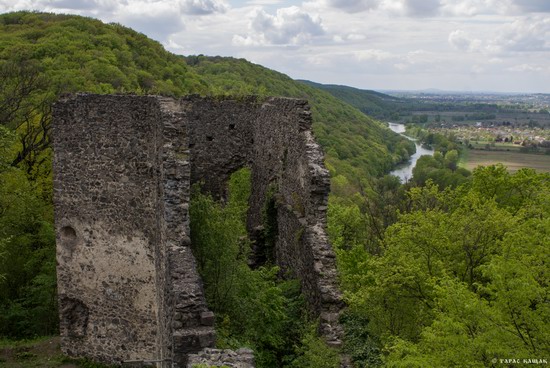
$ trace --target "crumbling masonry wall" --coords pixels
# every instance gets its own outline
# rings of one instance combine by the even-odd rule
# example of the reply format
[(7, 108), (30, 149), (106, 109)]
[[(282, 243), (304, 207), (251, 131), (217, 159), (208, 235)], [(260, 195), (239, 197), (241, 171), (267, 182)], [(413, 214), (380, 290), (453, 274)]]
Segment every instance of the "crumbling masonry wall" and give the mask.
[(247, 225), (251, 234), (261, 231), (264, 221), (264, 206), (270, 194), (275, 205), (277, 230), (274, 255), (283, 272), (299, 278), (312, 311), (320, 317), (322, 333), (330, 344), (339, 346), (342, 333), (337, 321), (342, 305), (337, 286), (335, 260), (325, 233), (329, 175), (322, 162), (322, 154), (311, 133), (311, 116), (305, 100), (274, 98), (263, 101), (251, 98), (241, 100), (189, 97), (178, 100), (153, 96), (122, 96), (76, 95), (64, 98), (56, 104), (54, 111), (54, 188), (62, 349), (71, 356), (84, 356), (110, 363), (137, 361), (159, 362), (158, 366), (186, 366), (188, 355), (214, 345), (213, 315), (207, 308), (190, 246), (188, 210), (190, 185), (199, 181), (203, 182), (203, 188), (221, 199), (225, 196), (227, 178), (237, 169), (248, 165), (252, 170), (252, 191)]

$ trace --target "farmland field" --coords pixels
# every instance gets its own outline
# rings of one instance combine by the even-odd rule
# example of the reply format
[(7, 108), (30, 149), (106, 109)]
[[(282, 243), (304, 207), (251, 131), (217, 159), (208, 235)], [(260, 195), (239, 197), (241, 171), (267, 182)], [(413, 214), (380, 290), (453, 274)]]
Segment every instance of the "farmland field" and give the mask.
[(471, 171), (476, 167), (481, 165), (485, 166), (500, 163), (508, 167), (509, 172), (515, 172), (522, 168), (532, 168), (542, 172), (550, 172), (550, 155), (534, 154), (521, 153), (512, 151), (496, 151), (474, 150), (466, 150), (460, 165)]

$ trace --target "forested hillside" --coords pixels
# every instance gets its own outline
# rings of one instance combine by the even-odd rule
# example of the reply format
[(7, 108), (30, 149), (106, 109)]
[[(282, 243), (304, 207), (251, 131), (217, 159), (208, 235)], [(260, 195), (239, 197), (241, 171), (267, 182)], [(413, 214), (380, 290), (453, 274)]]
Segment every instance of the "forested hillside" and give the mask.
[(400, 112), (409, 110), (412, 106), (414, 102), (371, 90), (364, 90), (342, 85), (322, 84), (309, 81), (303, 80), (299, 82), (325, 91), (337, 98), (355, 107), (359, 110), (368, 115), (380, 119), (392, 119), (397, 120)]
[[(201, 56), (177, 56), (165, 51), (160, 44), (124, 26), (76, 16), (20, 12), (0, 15), (0, 337), (17, 339), (57, 333), (57, 316), (51, 168), (51, 105), (62, 93), (73, 92), (157, 94), (179, 96), (190, 93), (206, 95), (278, 95), (308, 99), (312, 107), (315, 135), (326, 151), (326, 162), (332, 176), (328, 231), (337, 254), (341, 283), (349, 308), (344, 321), (346, 333), (345, 348), (358, 367), (373, 366), (416, 367), (482, 367), (504, 358), (545, 358), (550, 350), (549, 268), (550, 260), (550, 175), (524, 169), (511, 176), (502, 166), (488, 167), (470, 173), (457, 167), (459, 146), (450, 140), (438, 140), (440, 152), (420, 163), (412, 180), (404, 185), (386, 172), (413, 152), (414, 146), (360, 111), (386, 118), (399, 112), (399, 101), (366, 91), (336, 86), (325, 91), (241, 59)], [(249, 182), (246, 170), (231, 178), (229, 200), (224, 206), (195, 190), (192, 203), (194, 243), (204, 243), (197, 256), (205, 255), (202, 269), (209, 301), (218, 315), (219, 345), (224, 347), (253, 346), (260, 367), (338, 367), (336, 352), (325, 349), (316, 336), (314, 322), (307, 318), (297, 283), (278, 280), (276, 266), (251, 271), (241, 247), (247, 242), (243, 221)], [(231, 288), (216, 295), (218, 288)]]
[(299, 83), (280, 73), (237, 59), (199, 56), (186, 58), (169, 53), (158, 43), (120, 24), (105, 24), (97, 20), (75, 16), (25, 12), (0, 14), (0, 336), (17, 338), (56, 333), (57, 325), (55, 266), (55, 243), (53, 225), (51, 162), (52, 156), (50, 144), (52, 136), (51, 105), (61, 94), (79, 92), (157, 94), (176, 96), (192, 93), (207, 95), (232, 94), (239, 96), (248, 94), (279, 95), (309, 99), (313, 110), (315, 132), (325, 149), (332, 172), (359, 188), (361, 179), (386, 172), (397, 162), (407, 157), (413, 148), (408, 142), (350, 106), (326, 93)]
[(398, 162), (409, 157), (414, 151), (413, 144), (397, 136), (382, 124), (366, 116), (343, 101), (315, 88), (293, 80), (285, 75), (248, 62), (242, 59), (199, 56), (185, 57), (185, 59), (207, 84), (214, 94), (246, 94), (275, 95), (308, 99), (313, 109), (314, 129), (317, 139), (327, 153), (327, 161), (334, 175), (341, 174), (352, 180), (374, 176), (379, 176), (387, 172)]

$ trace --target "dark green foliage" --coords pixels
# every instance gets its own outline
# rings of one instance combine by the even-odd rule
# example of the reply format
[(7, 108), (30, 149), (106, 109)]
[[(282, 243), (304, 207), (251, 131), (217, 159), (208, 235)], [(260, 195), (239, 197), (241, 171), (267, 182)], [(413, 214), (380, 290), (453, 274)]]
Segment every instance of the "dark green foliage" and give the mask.
[(0, 335), (14, 338), (29, 337), (56, 333), (57, 324), (55, 262), (55, 244), (51, 206), (39, 198), (24, 172), (16, 168), (9, 168), (0, 173), (0, 265), (0, 295)]
[(417, 125), (406, 125), (406, 135), (417, 139), (424, 145), (431, 149), (441, 152), (444, 156), (448, 151), (455, 150), (460, 151), (461, 147), (452, 136), (447, 136), (443, 134), (428, 130), (422, 128)]
[(466, 182), (471, 173), (466, 169), (458, 167), (458, 156), (457, 152), (453, 150), (444, 157), (438, 150), (434, 156), (423, 156), (419, 158), (413, 171), (412, 184), (420, 186), (425, 185), (430, 180), (443, 188), (450, 186), (455, 187)]
[(337, 351), (333, 349), (328, 348), (317, 334), (317, 328), (316, 324), (310, 324), (305, 326), (302, 332), (302, 336), (300, 341), (301, 345), (296, 349), (297, 357), (287, 366), (290, 368), (340, 368), (340, 359)]
[(380, 355), (380, 342), (371, 336), (368, 329), (368, 317), (359, 313), (355, 313), (351, 311), (347, 311), (347, 313), (343, 315), (342, 320), (345, 330), (345, 352), (349, 354), (355, 364), (360, 367), (373, 367), (380, 366), (382, 363)]
[(64, 356), (61, 351), (59, 337), (53, 337), (48, 336), (36, 338), (15, 340), (0, 339), (0, 367), (31, 368), (55, 368), (59, 367), (64, 368), (70, 367), (89, 368), (115, 368), (120, 366), (109, 365), (97, 363), (87, 359), (75, 359)]
[(267, 192), (262, 215), (263, 215), (263, 230), (261, 236), (256, 245), (255, 253), (256, 263), (260, 265), (268, 264), (273, 266), (275, 263), (275, 246), (278, 233), (277, 210), (277, 205), (275, 195), (277, 188), (274, 186), (270, 186)]

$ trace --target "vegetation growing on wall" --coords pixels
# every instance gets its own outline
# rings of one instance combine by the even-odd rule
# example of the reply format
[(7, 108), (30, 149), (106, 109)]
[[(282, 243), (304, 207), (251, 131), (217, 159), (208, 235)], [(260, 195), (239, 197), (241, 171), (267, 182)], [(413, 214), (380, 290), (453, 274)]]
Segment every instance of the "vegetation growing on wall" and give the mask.
[[(437, 136), (425, 137), (441, 154), (420, 160), (412, 182), (404, 186), (394, 177), (383, 175), (396, 163), (408, 157), (414, 151), (410, 143), (333, 96), (245, 60), (199, 56), (179, 57), (166, 52), (161, 45), (123, 26), (75, 16), (22, 12), (0, 15), (0, 336), (15, 338), (57, 333), (50, 141), (52, 136), (49, 106), (61, 93), (84, 91), (99, 93), (128, 92), (178, 96), (186, 93), (283, 95), (311, 100), (315, 134), (327, 153), (326, 163), (332, 177), (328, 230), (337, 254), (342, 286), (350, 307), (344, 321), (347, 326), (346, 348), (358, 366), (488, 366), (495, 359), (510, 357), (541, 357), (550, 350), (548, 295), (550, 184), (549, 176), (524, 169), (511, 176), (500, 166), (476, 170), (471, 176), (456, 166), (458, 148)], [(334, 367), (334, 352), (322, 346), (303, 314), (297, 282), (277, 280), (277, 269), (270, 266), (251, 271), (246, 264), (249, 248), (243, 223), (247, 181), (245, 172), (234, 177), (229, 201), (225, 206), (195, 192), (192, 208), (193, 236), (202, 246), (196, 250), (210, 305), (216, 312), (221, 347), (250, 346), (256, 350), (259, 366)]]
[(376, 173), (389, 169), (393, 162), (401, 160), (400, 153), (390, 153), (391, 141), (401, 139), (330, 95), (303, 86), (283, 75), (245, 61), (227, 58), (181, 57), (165, 51), (161, 45), (145, 36), (119, 24), (105, 24), (97, 20), (76, 16), (26, 12), (0, 14), (0, 179), (2, 195), (0, 199), (0, 250), (1, 273), (5, 277), (0, 282), (0, 335), (18, 337), (57, 333), (55, 297), (55, 249), (53, 233), (51, 158), (51, 104), (60, 94), (70, 92), (119, 93), (148, 93), (175, 96), (192, 93), (206, 94), (255, 93), (310, 98), (316, 115), (316, 129), (329, 152), (329, 160), (334, 163), (354, 160), (336, 167), (351, 180), (369, 172)]
[(210, 196), (201, 193), (198, 186), (194, 187), (190, 208), (191, 222), (191, 233), (193, 248), (204, 285), (208, 304), (216, 314), (217, 320), (218, 345), (222, 348), (236, 348), (248, 346), (254, 349), (257, 367), (303, 367), (330, 368), (337, 367), (339, 361), (337, 353), (326, 346), (317, 336), (312, 321), (308, 321), (304, 300), (300, 293), (298, 280), (280, 280), (277, 276), (279, 270), (276, 266), (268, 264), (253, 270), (249, 266), (250, 247), (246, 230), (246, 216), (250, 191), (250, 170), (246, 168), (234, 173), (229, 182), (229, 194), (227, 203), (223, 204), (215, 201)]

